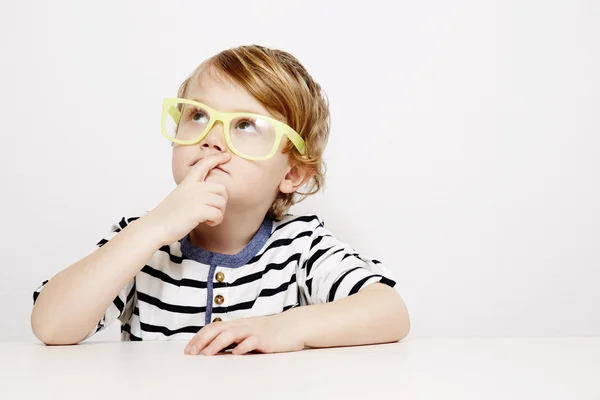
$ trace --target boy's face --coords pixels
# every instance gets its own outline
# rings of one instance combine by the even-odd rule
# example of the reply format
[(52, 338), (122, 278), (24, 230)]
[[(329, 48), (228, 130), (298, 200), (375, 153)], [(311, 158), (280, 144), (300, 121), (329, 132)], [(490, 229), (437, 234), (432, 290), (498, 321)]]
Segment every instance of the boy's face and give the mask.
[[(219, 152), (228, 152), (232, 156), (230, 161), (209, 172), (205, 180), (211, 182), (220, 183), (226, 187), (228, 194), (227, 209), (233, 208), (237, 210), (252, 209), (268, 210), (279, 191), (292, 192), (299, 186), (298, 178), (292, 168), (290, 156), (281, 152), (287, 139), (282, 140), (278, 151), (271, 159), (260, 161), (251, 161), (237, 156), (228, 148), (224, 134), (224, 128), (222, 122), (217, 122), (203, 140), (193, 145), (184, 145), (174, 144), (172, 158), (172, 170), (175, 182), (179, 184), (185, 177), (194, 161)], [(275, 118), (258, 101), (240, 86), (226, 78), (204, 69), (196, 78), (190, 80), (187, 98), (197, 100), (217, 110), (226, 112), (247, 111)]]

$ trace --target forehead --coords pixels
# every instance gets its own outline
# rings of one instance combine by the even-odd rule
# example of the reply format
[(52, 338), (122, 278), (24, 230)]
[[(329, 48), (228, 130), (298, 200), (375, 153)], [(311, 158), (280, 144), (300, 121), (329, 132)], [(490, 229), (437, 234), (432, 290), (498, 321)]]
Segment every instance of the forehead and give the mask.
[(212, 69), (205, 68), (194, 77), (190, 81), (186, 98), (199, 101), (219, 111), (232, 112), (249, 112), (271, 117), (273, 117), (261, 103), (241, 86), (225, 75)]

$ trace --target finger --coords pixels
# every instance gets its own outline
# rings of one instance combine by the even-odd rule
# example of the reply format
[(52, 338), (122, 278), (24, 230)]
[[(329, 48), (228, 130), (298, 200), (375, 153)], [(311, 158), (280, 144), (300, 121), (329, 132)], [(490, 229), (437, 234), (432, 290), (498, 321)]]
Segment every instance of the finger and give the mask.
[(219, 190), (214, 192), (210, 191), (203, 194), (205, 196), (204, 203), (220, 209), (224, 212), (228, 201), (228, 197), (227, 192), (221, 189), (217, 189)]
[(257, 349), (259, 344), (259, 338), (256, 336), (250, 336), (244, 340), (236, 347), (232, 350), (232, 354), (237, 355), (242, 355)]
[(228, 198), (228, 194), (227, 190), (225, 186), (221, 184), (212, 182), (203, 182), (203, 189), (207, 191), (208, 192), (214, 193), (223, 197), (226, 199)]
[(230, 160), (231, 156), (228, 152), (221, 152), (204, 158), (191, 167), (186, 176), (184, 180), (204, 181), (209, 171), (213, 168)]
[(215, 226), (219, 224), (223, 221), (224, 215), (223, 211), (215, 207), (206, 205), (202, 209), (203, 217), (204, 221), (211, 226)]
[(205, 193), (204, 204), (218, 209), (224, 212), (226, 207), (226, 199), (222, 196), (218, 194), (214, 193)]
[(228, 192), (225, 186), (220, 184), (215, 184), (217, 185), (212, 192), (223, 197), (227, 202), (228, 200)]
[(202, 350), (201, 350), (204, 355), (213, 355), (217, 353), (226, 347), (234, 343), (240, 342), (244, 340), (250, 336), (250, 331), (245, 327), (231, 327), (221, 332), (212, 342), (211, 342)]
[(187, 354), (197, 355), (200, 351), (218, 335), (225, 329), (226, 329), (228, 325), (223, 323), (214, 323), (206, 326), (199, 331), (190, 341), (187, 345), (184, 351)]

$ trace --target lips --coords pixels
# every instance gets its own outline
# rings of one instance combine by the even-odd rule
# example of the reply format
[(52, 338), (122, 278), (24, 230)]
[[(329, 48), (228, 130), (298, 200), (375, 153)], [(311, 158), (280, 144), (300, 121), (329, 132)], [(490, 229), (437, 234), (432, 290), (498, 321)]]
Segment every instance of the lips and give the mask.
[[(200, 161), (203, 159), (201, 158), (197, 158), (199, 159), (195, 159), (190, 165), (190, 167), (192, 167)], [(229, 173), (219, 165), (211, 169), (216, 169), (226, 173)]]

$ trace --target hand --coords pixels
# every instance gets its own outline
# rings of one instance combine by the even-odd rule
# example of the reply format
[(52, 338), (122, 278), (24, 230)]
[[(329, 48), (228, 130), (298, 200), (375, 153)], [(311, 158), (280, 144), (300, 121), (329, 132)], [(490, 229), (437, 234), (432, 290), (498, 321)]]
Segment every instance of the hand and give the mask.
[(161, 237), (163, 245), (172, 243), (182, 238), (200, 224), (205, 222), (211, 226), (216, 226), (222, 222), (228, 198), (227, 192), (224, 185), (211, 182), (204, 182), (211, 169), (230, 160), (231, 156), (229, 153), (218, 153), (206, 157), (192, 166), (183, 180), (161, 203), (144, 217), (148, 221), (161, 227)]
[(301, 332), (286, 313), (263, 317), (254, 317), (225, 322), (212, 323), (202, 328), (190, 341), (184, 350), (185, 354), (196, 355), (201, 352), (205, 355), (213, 355), (233, 344), (238, 344), (231, 352), (235, 355), (239, 355), (254, 351), (265, 353), (274, 353), (304, 350), (305, 344)]

